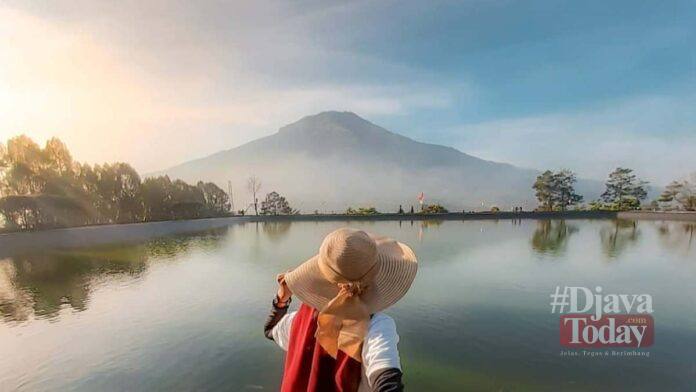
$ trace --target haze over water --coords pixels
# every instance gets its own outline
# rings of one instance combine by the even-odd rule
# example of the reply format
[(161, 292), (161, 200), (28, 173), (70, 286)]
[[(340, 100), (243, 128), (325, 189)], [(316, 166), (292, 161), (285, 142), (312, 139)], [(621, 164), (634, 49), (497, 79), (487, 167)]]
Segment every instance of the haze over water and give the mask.
[[(31, 391), (54, 390), (94, 391), (151, 390), (278, 390), (284, 353), (262, 335), (262, 326), (275, 290), (274, 276), (314, 255), (325, 233), (346, 225), (394, 237), (412, 246), (419, 259), (419, 274), (406, 298), (386, 312), (396, 319), (406, 386), (411, 390), (629, 390), (689, 390), (696, 376), (696, 361), (691, 350), (696, 346), (696, 225), (674, 222), (500, 220), (496, 221), (344, 222), (248, 223), (194, 235), (170, 237), (133, 245), (120, 245), (67, 251), (55, 250), (9, 257), (0, 261), (0, 389)], [(549, 295), (557, 286), (567, 286), (603, 287), (603, 293), (651, 294), (654, 302), (655, 340), (648, 357), (560, 357), (558, 314), (550, 314)]]

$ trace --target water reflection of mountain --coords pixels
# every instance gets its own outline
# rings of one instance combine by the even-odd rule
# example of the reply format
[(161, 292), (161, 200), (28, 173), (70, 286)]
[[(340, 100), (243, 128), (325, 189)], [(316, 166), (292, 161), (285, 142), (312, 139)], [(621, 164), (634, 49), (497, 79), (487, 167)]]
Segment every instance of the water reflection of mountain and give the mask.
[(193, 247), (204, 250), (210, 250), (218, 246), (225, 230), (217, 230), (187, 237), (179, 236), (151, 241), (144, 244), (130, 245), (117, 245), (71, 250), (48, 250), (43, 252), (17, 255), (0, 260), (0, 313), (5, 321), (21, 321), (29, 319), (32, 315), (42, 318), (56, 317), (62, 307), (67, 306), (77, 311), (85, 310), (88, 306), (91, 289), (95, 280), (113, 275), (128, 276), (134, 279), (147, 270), (150, 258), (170, 257), (186, 251)]
[(600, 229), (600, 235), (602, 247), (603, 250), (606, 255), (612, 258), (618, 257), (630, 246), (636, 243), (640, 236), (640, 232), (635, 221), (618, 219), (618, 220), (613, 221), (611, 225), (605, 226)]
[(537, 222), (537, 227), (532, 235), (531, 244), (533, 249), (537, 252), (543, 254), (560, 255), (564, 254), (567, 248), (569, 237), (578, 231), (578, 228), (572, 225), (568, 225), (565, 220), (541, 220)]

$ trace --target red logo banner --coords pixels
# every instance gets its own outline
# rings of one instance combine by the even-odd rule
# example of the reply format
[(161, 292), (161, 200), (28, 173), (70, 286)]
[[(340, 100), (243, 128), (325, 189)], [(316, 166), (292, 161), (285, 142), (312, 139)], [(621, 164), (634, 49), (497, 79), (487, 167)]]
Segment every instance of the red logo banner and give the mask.
[(591, 314), (565, 314), (560, 317), (560, 344), (565, 347), (574, 348), (590, 348), (623, 347), (639, 348), (651, 346), (654, 342), (654, 321), (652, 315), (641, 314), (604, 315), (598, 320), (593, 320)]

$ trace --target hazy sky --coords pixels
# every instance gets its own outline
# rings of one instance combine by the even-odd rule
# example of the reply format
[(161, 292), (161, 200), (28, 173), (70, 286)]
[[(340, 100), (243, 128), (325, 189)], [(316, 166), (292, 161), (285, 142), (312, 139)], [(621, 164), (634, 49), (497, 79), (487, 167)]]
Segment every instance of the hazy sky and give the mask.
[(450, 145), (477, 156), (535, 168), (574, 168), (581, 176), (601, 179), (616, 165), (629, 165), (658, 185), (696, 170), (696, 7), (693, 1), (646, 2), (624, 1), (507, 1), (417, 2), (363, 1), (332, 3), (325, 1), (97, 1), (91, 0), (49, 1), (0, 1), (0, 140), (23, 132), (41, 141), (55, 135), (66, 141), (77, 159), (92, 162), (126, 160), (142, 171), (151, 171), (219, 151), (274, 132), (279, 127), (308, 114), (326, 110), (350, 110), (389, 129), (420, 140)]

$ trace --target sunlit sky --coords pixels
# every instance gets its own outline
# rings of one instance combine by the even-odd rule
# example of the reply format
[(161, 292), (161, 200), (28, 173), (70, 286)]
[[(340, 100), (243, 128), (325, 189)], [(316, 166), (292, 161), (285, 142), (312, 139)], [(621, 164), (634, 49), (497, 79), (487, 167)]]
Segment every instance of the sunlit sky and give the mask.
[(693, 2), (519, 1), (410, 2), (362, 1), (333, 3), (326, 1), (94, 1), (0, 1), (0, 140), (23, 132), (42, 143), (50, 136), (63, 138), (78, 160), (90, 162), (127, 161), (145, 173), (239, 145), (276, 131), (278, 127), (322, 110), (349, 110), (391, 130), (422, 141), (446, 144), (480, 157), (538, 169), (569, 167), (584, 177), (601, 179), (618, 164), (634, 167), (640, 175), (659, 185), (696, 170), (696, 8)]

